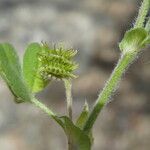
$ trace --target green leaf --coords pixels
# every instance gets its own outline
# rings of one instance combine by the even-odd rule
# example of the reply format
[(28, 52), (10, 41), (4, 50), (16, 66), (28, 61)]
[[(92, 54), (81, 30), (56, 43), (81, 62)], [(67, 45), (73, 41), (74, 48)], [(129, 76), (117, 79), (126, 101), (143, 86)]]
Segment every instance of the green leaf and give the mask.
[(81, 113), (76, 122), (76, 126), (77, 126), (81, 129), (82, 129), (89, 115), (89, 107), (87, 102), (86, 101), (83, 107), (83, 109)]
[(123, 51), (124, 53), (128, 52), (126, 53), (130, 52), (132, 53), (133, 52), (137, 52), (142, 48), (144, 48), (146, 44), (145, 39), (146, 39), (148, 35), (147, 31), (143, 28), (134, 28), (126, 32), (124, 37), (120, 44), (119, 45), (119, 46), (122, 52)]
[[(86, 101), (83, 107), (83, 109), (77, 120), (75, 125), (81, 129), (82, 130), (89, 116), (89, 107), (87, 102)], [(88, 133), (90, 134), (88, 135), (90, 139), (90, 140), (92, 144), (94, 140), (92, 130)]]
[(63, 128), (66, 134), (73, 142), (73, 146), (75, 150), (90, 150), (91, 148), (91, 144), (89, 136), (82, 131), (79, 127), (75, 126), (69, 118), (65, 116), (61, 117), (60, 117), (63, 123)]
[(39, 60), (38, 55), (41, 51), (45, 50), (41, 47), (41, 45), (37, 43), (31, 43), (27, 48), (24, 55), (23, 64), (23, 71), (24, 77), (29, 87), (33, 93), (36, 93), (42, 90), (48, 83), (48, 81), (42, 78), (40, 74), (40, 70), (41, 62)]
[(23, 79), (23, 77), (20, 64), (19, 59), (16, 52), (14, 48), (11, 44), (5, 43), (1, 44), (0, 45), (0, 74), (3, 79), (7, 84), (8, 86), (15, 98), (15, 101), (19, 103), (22, 102), (29, 101), (31, 100), (31, 96), (29, 91)]

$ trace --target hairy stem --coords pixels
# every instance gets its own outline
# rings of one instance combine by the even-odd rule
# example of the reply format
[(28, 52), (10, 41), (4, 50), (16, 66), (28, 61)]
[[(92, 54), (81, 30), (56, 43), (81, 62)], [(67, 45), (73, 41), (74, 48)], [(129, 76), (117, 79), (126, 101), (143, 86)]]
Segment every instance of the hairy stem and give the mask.
[[(121, 57), (110, 78), (106, 84), (104, 88), (98, 97), (98, 98), (84, 126), (83, 130), (88, 134), (91, 130), (100, 112), (105, 105), (106, 104), (107, 104), (110, 98), (117, 88), (118, 84), (121, 79), (122, 76), (125, 72), (128, 67), (135, 59), (137, 54), (136, 50), (134, 50), (133, 53), (127, 52), (122, 54)], [(140, 28), (144, 27), (144, 25), (145, 19), (150, 7), (150, 0), (143, 0), (141, 7), (139, 11), (139, 13), (135, 23), (134, 28)], [(148, 28), (148, 23), (147, 26), (146, 28)]]
[(33, 98), (31, 102), (33, 103), (31, 104), (33, 104), (37, 107), (39, 108), (44, 112), (50, 117), (54, 119), (59, 125), (63, 127), (63, 125), (61, 121), (54, 112), (50, 109), (44, 104), (40, 102), (40, 101), (35, 98)]
[(150, 33), (150, 17), (149, 17), (147, 22), (145, 28), (148, 33)]
[(135, 27), (137, 28), (144, 27), (144, 24), (145, 18), (149, 10), (150, 6), (150, 0), (143, 0), (142, 4), (140, 8), (139, 13), (134, 26)]
[(98, 98), (85, 124), (83, 130), (88, 134), (91, 130), (99, 114), (102, 109), (108, 102), (108, 101), (117, 88), (118, 86), (119, 81), (120, 81), (122, 76), (125, 72), (128, 67), (133, 61), (136, 57), (136, 53), (130, 53), (126, 54), (122, 54), (120, 60), (119, 60), (117, 65), (112, 73), (111, 77), (110, 78), (106, 84), (104, 88), (98, 97)]
[[(66, 91), (66, 95), (67, 109), (68, 116), (70, 119), (71, 121), (72, 119), (72, 94), (71, 89), (72, 91), (72, 85), (70, 80), (66, 80), (65, 78), (64, 82)], [(73, 150), (73, 146), (71, 138), (68, 136), (68, 150)]]

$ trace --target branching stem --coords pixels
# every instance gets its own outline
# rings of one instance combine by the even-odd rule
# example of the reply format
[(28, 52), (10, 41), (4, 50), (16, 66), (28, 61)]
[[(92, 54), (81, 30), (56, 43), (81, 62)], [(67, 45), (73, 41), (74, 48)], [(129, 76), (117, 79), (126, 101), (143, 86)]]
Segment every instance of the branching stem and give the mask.
[[(104, 88), (101, 93), (100, 93), (96, 102), (84, 126), (83, 130), (88, 134), (91, 130), (99, 114), (102, 109), (108, 102), (110, 98), (117, 88), (118, 86), (118, 84), (121, 79), (121, 78), (130, 64), (134, 61), (137, 55), (137, 51), (135, 50), (133, 50), (133, 53), (129, 52), (126, 52), (122, 53), (121, 57), (118, 62), (118, 63), (109, 79), (106, 84)], [(134, 28), (140, 28), (144, 27), (144, 23), (146, 18), (146, 16), (150, 7), (150, 0), (143, 0), (141, 7), (139, 11), (139, 13), (135, 23)], [(148, 23), (146, 28), (148, 28)]]
[(136, 53), (129, 53), (127, 54), (122, 54), (122, 55), (119, 61), (110, 78), (106, 84), (104, 88), (98, 97), (98, 98), (87, 120), (83, 129), (87, 134), (90, 132), (99, 114), (103, 107), (107, 104), (109, 99), (113, 93), (114, 93), (117, 88), (119, 82), (122, 76), (125, 72), (129, 65), (134, 61), (136, 57)]

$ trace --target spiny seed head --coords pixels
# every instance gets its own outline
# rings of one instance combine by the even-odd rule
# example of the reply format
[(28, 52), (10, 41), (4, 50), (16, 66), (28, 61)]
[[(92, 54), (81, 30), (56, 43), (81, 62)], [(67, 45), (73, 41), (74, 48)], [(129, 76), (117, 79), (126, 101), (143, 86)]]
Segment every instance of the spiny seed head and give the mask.
[(57, 47), (57, 49), (55, 44), (54, 48), (50, 48), (47, 44), (48, 43), (42, 43), (42, 48), (43, 50), (38, 54), (38, 58), (41, 63), (40, 74), (41, 75), (43, 79), (47, 80), (52, 79), (66, 79), (73, 78), (77, 77), (73, 74), (73, 72), (78, 66), (73, 60), (72, 62), (72, 58), (76, 55), (77, 51), (78, 50), (68, 49), (64, 49), (64, 47)]

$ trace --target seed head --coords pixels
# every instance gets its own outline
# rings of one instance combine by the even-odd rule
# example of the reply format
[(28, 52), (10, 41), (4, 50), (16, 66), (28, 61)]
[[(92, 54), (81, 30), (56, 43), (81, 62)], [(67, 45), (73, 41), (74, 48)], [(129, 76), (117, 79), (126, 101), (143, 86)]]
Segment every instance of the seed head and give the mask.
[(57, 47), (57, 49), (55, 44), (54, 48), (50, 48), (46, 43), (42, 43), (42, 47), (43, 51), (42, 51), (38, 54), (38, 58), (41, 63), (40, 74), (41, 75), (43, 79), (47, 80), (52, 79), (65, 79), (76, 78), (76, 75), (73, 74), (73, 71), (79, 66), (72, 60), (75, 55), (76, 55), (77, 51), (78, 50), (68, 49), (64, 49), (64, 47)]

